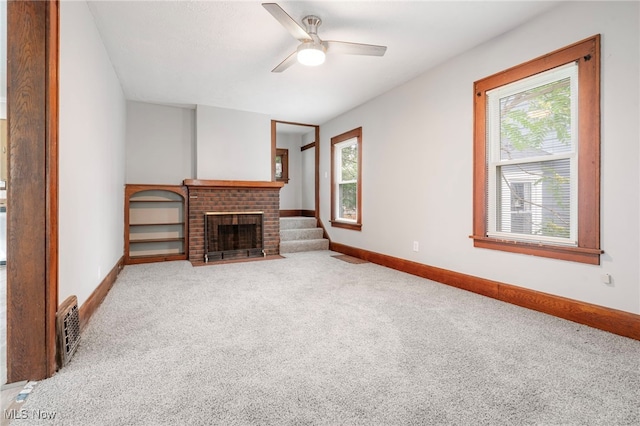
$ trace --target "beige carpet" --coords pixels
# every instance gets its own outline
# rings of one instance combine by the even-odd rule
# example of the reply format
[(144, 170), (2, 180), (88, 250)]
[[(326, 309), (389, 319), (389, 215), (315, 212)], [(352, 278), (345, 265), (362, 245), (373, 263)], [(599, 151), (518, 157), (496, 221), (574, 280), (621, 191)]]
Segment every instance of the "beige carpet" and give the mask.
[(81, 344), (71, 363), (52, 378), (41, 382), (23, 406), (27, 413), (56, 413), (55, 420), (16, 420), (14, 424), (101, 425), (412, 425), (420, 424), (487, 425), (640, 425), (640, 342), (603, 332), (372, 264), (352, 264), (334, 258), (331, 251), (290, 254), (279, 260), (226, 264), (196, 268), (186, 261), (127, 266), (82, 336)]

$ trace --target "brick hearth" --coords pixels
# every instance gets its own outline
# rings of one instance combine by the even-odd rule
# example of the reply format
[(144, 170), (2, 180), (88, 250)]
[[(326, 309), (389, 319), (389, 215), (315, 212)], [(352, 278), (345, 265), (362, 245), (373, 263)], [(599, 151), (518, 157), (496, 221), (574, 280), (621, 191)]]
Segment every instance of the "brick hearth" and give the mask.
[(188, 236), (189, 246), (189, 260), (194, 264), (203, 264), (205, 251), (204, 216), (206, 212), (239, 212), (262, 211), (264, 222), (264, 248), (266, 255), (279, 255), (279, 192), (284, 184), (280, 182), (258, 181), (231, 181), (186, 179), (183, 184), (188, 188), (189, 200)]

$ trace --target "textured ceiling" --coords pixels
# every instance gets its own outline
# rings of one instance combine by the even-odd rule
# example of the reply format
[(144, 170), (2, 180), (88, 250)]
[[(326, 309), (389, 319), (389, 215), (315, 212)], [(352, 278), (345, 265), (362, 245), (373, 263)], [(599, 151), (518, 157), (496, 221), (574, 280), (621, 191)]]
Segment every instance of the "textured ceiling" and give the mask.
[(323, 39), (385, 45), (389, 47), (384, 57), (329, 55), (324, 65), (311, 68), (297, 64), (280, 74), (270, 73), (272, 69), (297, 48), (298, 43), (257, 1), (90, 1), (89, 6), (125, 93), (126, 99), (163, 104), (191, 105), (201, 104), (268, 114), (274, 119), (315, 124), (320, 124), (421, 74), (432, 67), (512, 28), (553, 7), (557, 2), (500, 1), (496, 2), (394, 1), (326, 1), (278, 2), (298, 23), (305, 15), (314, 14), (324, 20), (317, 33)]

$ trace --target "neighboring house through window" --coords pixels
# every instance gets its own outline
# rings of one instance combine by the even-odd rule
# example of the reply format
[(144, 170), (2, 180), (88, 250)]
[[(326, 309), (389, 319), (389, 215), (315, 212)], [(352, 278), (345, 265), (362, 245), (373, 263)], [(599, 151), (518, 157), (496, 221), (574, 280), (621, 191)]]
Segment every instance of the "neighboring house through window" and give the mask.
[(362, 128), (358, 128), (332, 138), (331, 143), (331, 222), (332, 226), (356, 230), (360, 230), (362, 225), (361, 194)]
[(532, 206), (534, 203), (531, 192), (532, 186), (532, 182), (518, 182), (512, 181), (509, 188), (510, 198), (510, 209), (508, 219), (508, 224), (503, 224), (504, 229), (507, 229), (511, 232), (526, 235), (531, 235), (533, 231), (534, 216), (532, 216)]
[(486, 78), (475, 83), (474, 200), (474, 246), (598, 264), (601, 251), (599, 245), (600, 124), (599, 67), (599, 35), (589, 39)]

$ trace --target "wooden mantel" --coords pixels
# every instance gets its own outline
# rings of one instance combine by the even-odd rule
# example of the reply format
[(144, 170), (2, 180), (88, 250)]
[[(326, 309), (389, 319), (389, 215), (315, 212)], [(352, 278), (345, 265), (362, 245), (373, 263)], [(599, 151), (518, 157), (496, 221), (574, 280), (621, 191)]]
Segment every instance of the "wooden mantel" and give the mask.
[(238, 188), (270, 189), (275, 188), (281, 188), (284, 186), (284, 182), (262, 181), (248, 181), (226, 180), (213, 180), (191, 179), (184, 179), (183, 184), (188, 187), (217, 188), (223, 189)]

